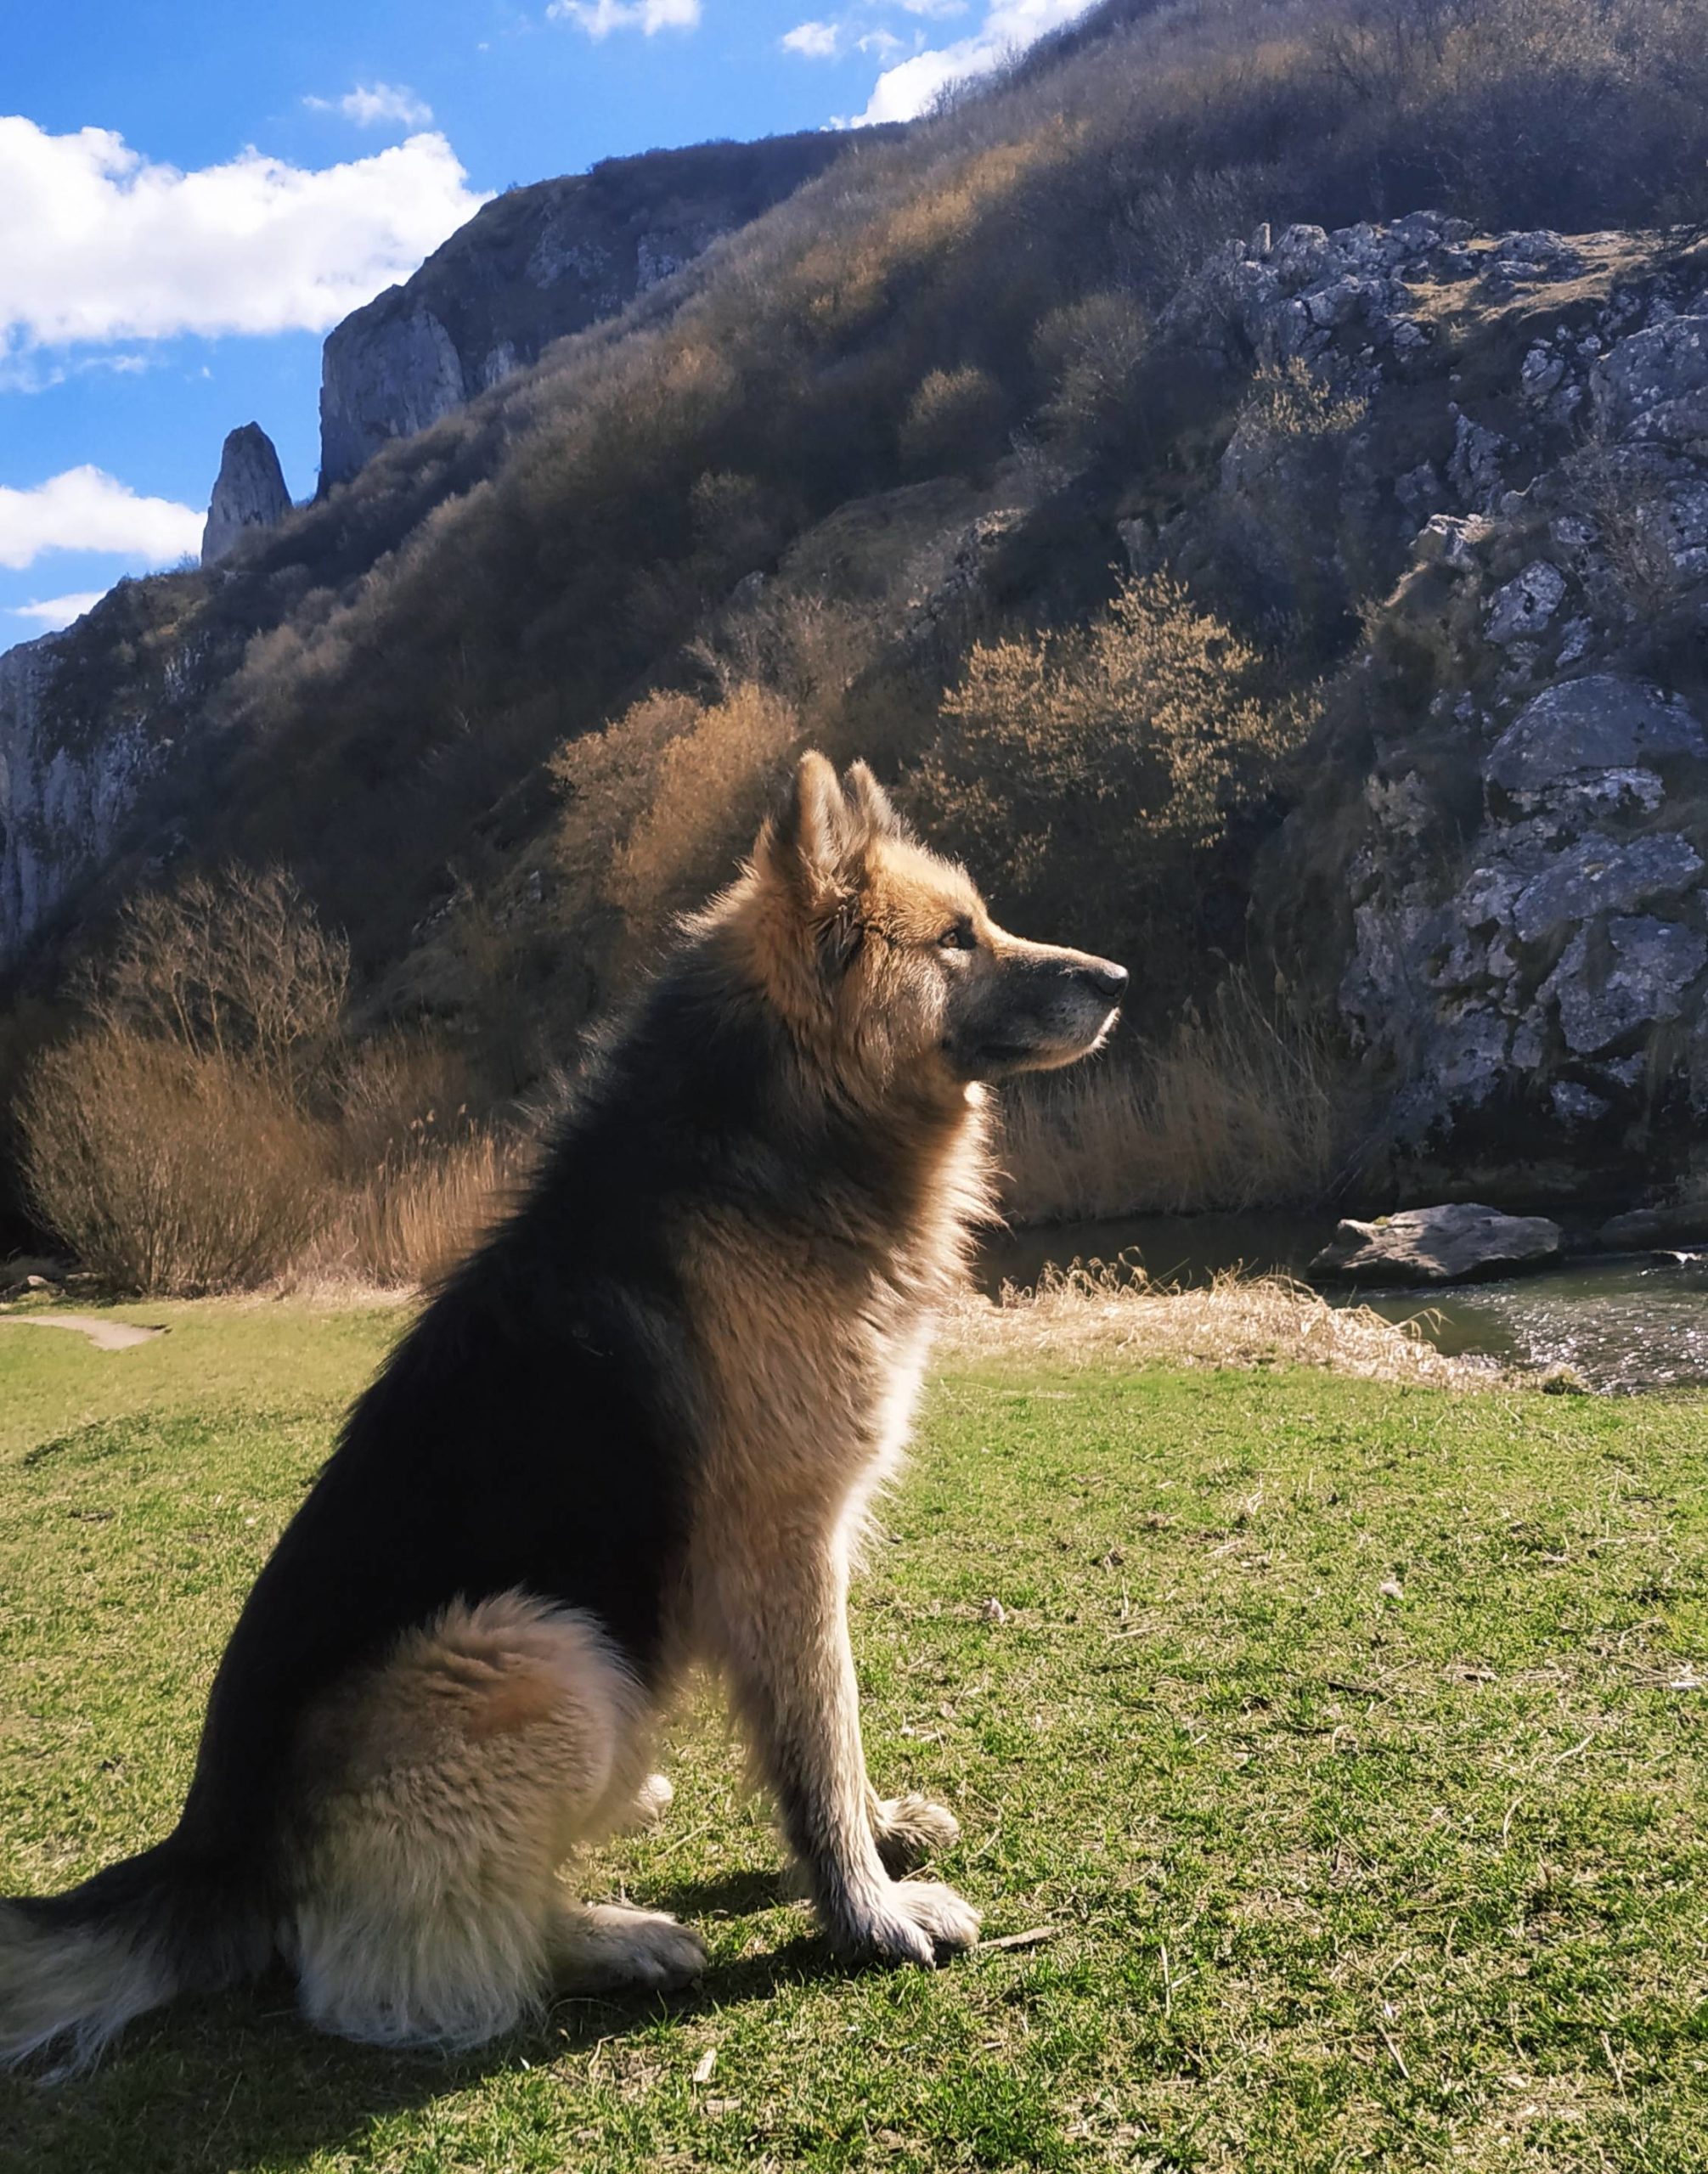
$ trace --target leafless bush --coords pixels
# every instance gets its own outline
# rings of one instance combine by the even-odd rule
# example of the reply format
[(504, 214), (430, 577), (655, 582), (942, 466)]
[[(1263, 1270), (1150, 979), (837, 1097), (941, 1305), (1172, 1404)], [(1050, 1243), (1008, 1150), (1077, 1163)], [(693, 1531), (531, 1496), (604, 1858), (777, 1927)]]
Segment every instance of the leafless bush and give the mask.
[(485, 1129), (472, 1130), (427, 1149), (396, 1149), (346, 1194), (321, 1248), (324, 1268), (382, 1286), (418, 1286), (433, 1281), (481, 1238), (514, 1196), (531, 1163), (531, 1150), (525, 1143)]
[(903, 466), (914, 474), (927, 475), (970, 470), (995, 457), (1002, 450), (1007, 406), (1001, 388), (987, 370), (967, 364), (950, 370), (933, 369), (920, 382), (908, 404), (898, 436)]
[(1040, 324), (1032, 341), (1033, 361), (1053, 388), (1042, 405), (1041, 420), (1051, 435), (1071, 444), (1086, 444), (1122, 413), (1131, 397), (1133, 374), (1147, 346), (1145, 316), (1130, 294), (1120, 290), (1104, 290), (1052, 311)]
[(82, 997), (90, 1017), (110, 1028), (173, 1044), (188, 1054), (251, 1067), (287, 1097), (295, 1095), (324, 1066), (337, 1044), (348, 981), (348, 947), (342, 937), (324, 929), (293, 878), (279, 868), (255, 871), (231, 865), (216, 878), (195, 874), (169, 891), (143, 893), (125, 904), (114, 945), (84, 977)]
[(976, 645), (961, 683), (943, 701), (943, 729), (918, 775), (916, 796), (931, 825), (980, 869), (1001, 871), (1005, 897), (1042, 928), (1101, 932), (1104, 949), (1130, 941), (1158, 904), (1171, 913), (1189, 904), (1192, 859), (1224, 838), (1229, 821), (1269, 795), (1310, 722), (1305, 704), (1267, 698), (1263, 656), (1218, 618), (1196, 608), (1179, 583), (1160, 575), (1123, 579), (1108, 608), (1086, 626)]
[(45, 1051), (35, 1062), (20, 1106), (25, 1182), (35, 1210), (89, 1268), (127, 1289), (180, 1296), (255, 1286), (274, 1277), (318, 1240), (331, 1208), (332, 1144), (328, 1132), (262, 1072), (231, 1056), (104, 1023)]

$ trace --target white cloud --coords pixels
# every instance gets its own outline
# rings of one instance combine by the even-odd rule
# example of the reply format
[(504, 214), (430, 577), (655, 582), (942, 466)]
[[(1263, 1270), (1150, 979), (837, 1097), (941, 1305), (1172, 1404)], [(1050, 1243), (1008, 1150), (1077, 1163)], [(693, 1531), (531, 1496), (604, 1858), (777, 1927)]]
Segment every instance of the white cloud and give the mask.
[(967, 0), (898, 0), (898, 3), (905, 12), (913, 15), (929, 18), (948, 18), (967, 13)]
[[(983, 23), (971, 35), (942, 48), (919, 52), (881, 74), (866, 108), (854, 125), (910, 120), (926, 110), (939, 91), (950, 83), (989, 71), (1043, 35), (1085, 13), (1092, 0), (990, 0)], [(942, 14), (945, 8), (927, 5), (910, 8), (915, 14)]]
[(649, 37), (663, 29), (691, 30), (698, 26), (702, 13), (702, 0), (550, 0), (546, 13), (551, 20), (572, 22), (594, 39), (601, 39), (616, 29), (639, 28)]
[(840, 26), (833, 23), (809, 20), (798, 25), (784, 34), (779, 42), (782, 49), (806, 58), (834, 58), (838, 51), (841, 34)]
[(116, 478), (90, 464), (64, 471), (29, 489), (0, 486), (0, 566), (23, 570), (46, 553), (69, 549), (120, 554), (144, 566), (162, 566), (200, 549), (204, 515), (190, 507), (159, 497), (141, 497)]
[(360, 160), (317, 170), (298, 168), (248, 148), (227, 164), (186, 172), (146, 159), (112, 132), (94, 128), (53, 137), (22, 116), (0, 118), (0, 348), (171, 336), (324, 329), (409, 272), (485, 200), (467, 189), (465, 173), (443, 135), (427, 132)]
[(883, 60), (906, 49), (905, 42), (882, 26), (857, 32), (849, 22), (808, 20), (786, 31), (778, 41), (781, 48), (807, 59), (837, 59), (848, 51), (871, 54)]
[(7, 608), (12, 616), (36, 622), (43, 632), (57, 631), (84, 615), (106, 594), (105, 590), (75, 593), (52, 599), (35, 600)]
[(311, 95), (304, 98), (302, 104), (313, 111), (338, 114), (364, 127), (388, 122), (417, 129), (428, 125), (433, 118), (431, 107), (409, 87), (380, 82), (358, 86), (335, 100)]

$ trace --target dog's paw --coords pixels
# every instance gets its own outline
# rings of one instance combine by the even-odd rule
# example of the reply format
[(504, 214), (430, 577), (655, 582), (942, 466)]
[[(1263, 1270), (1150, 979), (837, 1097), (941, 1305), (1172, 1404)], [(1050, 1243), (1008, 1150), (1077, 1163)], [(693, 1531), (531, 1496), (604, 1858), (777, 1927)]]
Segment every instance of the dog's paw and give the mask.
[(929, 1859), (952, 1848), (961, 1835), (958, 1822), (947, 1809), (915, 1793), (878, 1804), (874, 1839), (886, 1871), (896, 1880), (917, 1868)]
[(664, 1773), (657, 1772), (647, 1777), (639, 1788), (629, 1808), (627, 1823), (632, 1831), (647, 1832), (657, 1829), (662, 1822), (674, 1797), (674, 1785)]
[(852, 1960), (931, 1968), (950, 1954), (972, 1948), (978, 1942), (979, 1913), (948, 1886), (934, 1882), (905, 1881), (891, 1884), (877, 1908), (851, 1930), (843, 1944)]
[(658, 1991), (674, 1991), (691, 1984), (702, 1974), (707, 1961), (706, 1947), (698, 1935), (666, 1914), (603, 1904), (578, 1909), (561, 1925), (555, 1946), (553, 1976), (558, 1991), (565, 1992), (603, 1992), (627, 1989)]

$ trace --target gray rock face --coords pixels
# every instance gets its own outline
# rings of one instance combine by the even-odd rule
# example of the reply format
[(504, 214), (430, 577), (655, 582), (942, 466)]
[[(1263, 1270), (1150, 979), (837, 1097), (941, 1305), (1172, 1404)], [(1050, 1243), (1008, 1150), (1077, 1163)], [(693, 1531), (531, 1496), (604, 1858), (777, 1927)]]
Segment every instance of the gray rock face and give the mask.
[(321, 403), (321, 489), (348, 479), (384, 444), (419, 432), (534, 361), (551, 342), (611, 317), (673, 277), (721, 236), (753, 219), (844, 154), (849, 139), (829, 131), (742, 144), (723, 143), (603, 162), (586, 174), (512, 190), (488, 204), (403, 284), (390, 289), (335, 328), (324, 345)]
[(118, 829), (155, 759), (155, 743), (141, 723), (122, 724), (86, 741), (65, 731), (53, 700), (55, 678), (68, 647), (65, 634), (49, 634), (0, 654), (0, 968), (15, 960), (40, 925), (111, 850)]
[(1633, 1033), (1677, 1019), (1684, 1007), (1685, 994), (1708, 964), (1708, 940), (1695, 929), (1650, 916), (1610, 918), (1598, 938), (1582, 928), (1573, 937), (1553, 975), (1541, 986), (1540, 1001), (1556, 1003), (1566, 1046), (1579, 1055), (1597, 1056)]
[(1600, 772), (1632, 769), (1678, 756), (1702, 760), (1708, 753), (1702, 727), (1683, 701), (1612, 673), (1597, 673), (1547, 689), (1534, 699), (1497, 742), (1483, 768), (1486, 780), (1512, 794), (1537, 797)]
[(1532, 562), (1511, 583), (1496, 593), (1485, 630), (1490, 641), (1505, 645), (1537, 633), (1553, 617), (1566, 594), (1566, 582), (1557, 568), (1544, 560)]
[(1626, 913), (1655, 898), (1675, 897), (1695, 887), (1704, 872), (1704, 859), (1687, 839), (1675, 833), (1643, 836), (1621, 848), (1603, 834), (1591, 833), (1556, 858), (1514, 898), (1510, 912), (1511, 927), (1522, 943), (1536, 943), (1565, 925), (1587, 921), (1601, 913)]
[(220, 469), (212, 493), (201, 546), (201, 564), (209, 566), (225, 558), (247, 535), (276, 526), (292, 505), (273, 442), (259, 425), (252, 422), (231, 431), (224, 442)]
[(1590, 391), (1598, 423), (1610, 435), (1688, 449), (1708, 441), (1708, 314), (1680, 316), (1632, 335), (1597, 363), (1590, 375)]
[[(1664, 1123), (1682, 1152), (1708, 1120), (1708, 742), (1700, 660), (1708, 654), (1708, 277), (1694, 259), (1656, 253), (1641, 272), (1609, 238), (1514, 234), (1485, 244), (1430, 215), (1382, 229), (1289, 230), (1268, 244), (1231, 245), (1175, 307), (1175, 320), (1215, 366), (1299, 354), (1337, 394), (1354, 393), (1394, 430), (1395, 385), (1412, 401), (1434, 371), (1447, 376), (1430, 430), (1386, 444), (1392, 521), (1411, 556), (1389, 610), (1401, 639), (1393, 654), (1428, 659), (1423, 694), (1371, 692), (1365, 770), (1333, 788), (1346, 827), (1340, 1011), (1378, 1079), (1393, 1084), (1392, 1135), (1401, 1155), (1463, 1167), (1467, 1154), (1564, 1168), (1586, 1155), (1647, 1162)], [(1524, 340), (1499, 402), (1473, 401), (1429, 353), (1406, 353), (1392, 336), (1421, 286), (1473, 279), (1480, 307), (1521, 293)], [(1552, 324), (1542, 312), (1548, 289), (1568, 279), (1580, 284)], [(1356, 431), (1339, 488), (1345, 508), (1358, 459)], [(1333, 797), (1311, 811), (1318, 837)], [(1586, 301), (1600, 260), (1606, 284)]]
[(1514, 1217), (1480, 1203), (1462, 1203), (1408, 1210), (1369, 1222), (1342, 1219), (1333, 1241), (1311, 1262), (1311, 1276), (1316, 1280), (1422, 1285), (1440, 1285), (1500, 1277), (1545, 1267), (1560, 1259), (1564, 1236), (1559, 1225), (1544, 1217)]

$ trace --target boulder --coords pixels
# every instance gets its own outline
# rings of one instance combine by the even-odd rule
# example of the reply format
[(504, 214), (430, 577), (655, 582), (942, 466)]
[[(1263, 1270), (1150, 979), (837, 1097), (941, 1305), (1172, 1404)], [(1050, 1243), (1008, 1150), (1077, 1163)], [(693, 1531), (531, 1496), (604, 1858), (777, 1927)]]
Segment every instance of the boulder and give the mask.
[(291, 503), (273, 442), (257, 423), (251, 422), (232, 431), (227, 436), (203, 533), (200, 563), (206, 567), (223, 560), (249, 534), (276, 526), (290, 510)]
[(1597, 419), (1605, 434), (1690, 449), (1708, 441), (1708, 315), (1679, 316), (1632, 335), (1594, 364), (1589, 388)]
[(1537, 633), (1551, 621), (1566, 595), (1566, 583), (1558, 569), (1547, 561), (1538, 560), (1527, 566), (1513, 581), (1496, 593), (1491, 603), (1485, 631), (1489, 640), (1505, 646)]
[(1559, 1224), (1542, 1216), (1513, 1216), (1480, 1203), (1456, 1203), (1407, 1210), (1368, 1222), (1343, 1219), (1332, 1242), (1311, 1262), (1310, 1275), (1316, 1280), (1433, 1286), (1500, 1277), (1549, 1266), (1561, 1257), (1564, 1236)]
[(1598, 672), (1551, 687), (1536, 696), (1496, 742), (1484, 766), (1488, 783), (1508, 793), (1537, 795), (1587, 773), (1631, 768), (1676, 757), (1708, 758), (1702, 727), (1680, 697), (1666, 696), (1618, 673)]
[(1655, 898), (1675, 896), (1694, 887), (1704, 871), (1703, 859), (1686, 838), (1674, 832), (1642, 836), (1622, 846), (1601, 833), (1591, 833), (1557, 855), (1516, 897), (1511, 908), (1511, 924), (1521, 943), (1536, 943), (1567, 924), (1585, 921), (1603, 911), (1624, 915)]
[(1708, 1242), (1708, 1200), (1627, 1211), (1609, 1219), (1601, 1225), (1596, 1236), (1600, 1245), (1615, 1250), (1643, 1250)]
[(1690, 927), (1649, 916), (1613, 917), (1606, 925), (1604, 942), (1598, 942), (1589, 930), (1580, 930), (1538, 993), (1542, 1004), (1557, 1000), (1560, 1025), (1568, 1047), (1577, 1055), (1592, 1055), (1610, 1048), (1624, 1037), (1678, 1018), (1684, 1009), (1685, 993), (1708, 963), (1708, 940)]

